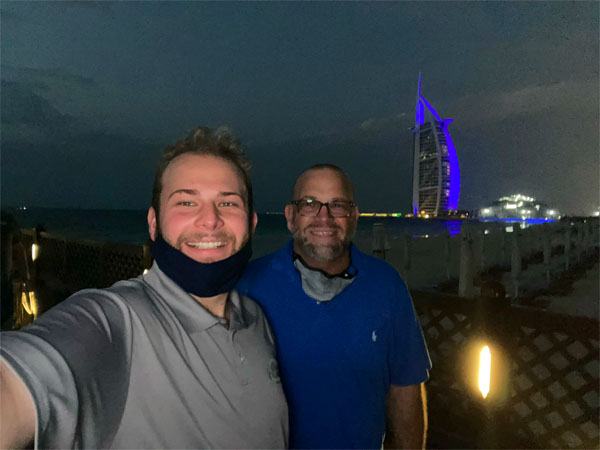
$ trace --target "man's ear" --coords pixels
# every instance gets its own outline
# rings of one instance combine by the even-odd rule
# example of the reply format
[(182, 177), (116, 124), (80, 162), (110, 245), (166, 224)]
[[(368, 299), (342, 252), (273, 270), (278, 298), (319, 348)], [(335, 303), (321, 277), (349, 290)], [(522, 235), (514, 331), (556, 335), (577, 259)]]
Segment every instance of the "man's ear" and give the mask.
[(295, 211), (295, 205), (294, 205), (289, 204), (285, 206), (284, 213), (286, 218), (288, 230), (293, 233), (293, 222)]
[(253, 235), (256, 229), (257, 224), (258, 220), (257, 213), (255, 212), (253, 212), (251, 223), (251, 235)]
[(150, 207), (148, 211), (147, 219), (148, 225), (148, 229), (150, 237), (152, 241), (155, 241), (157, 236), (157, 220), (156, 213), (153, 207)]

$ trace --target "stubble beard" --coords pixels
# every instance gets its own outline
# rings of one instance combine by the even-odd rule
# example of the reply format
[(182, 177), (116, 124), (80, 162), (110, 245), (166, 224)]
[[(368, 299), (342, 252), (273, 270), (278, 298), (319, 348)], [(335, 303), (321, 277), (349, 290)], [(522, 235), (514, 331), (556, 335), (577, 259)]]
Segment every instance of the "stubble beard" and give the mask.
[(353, 233), (347, 233), (345, 237), (336, 243), (317, 245), (311, 243), (306, 235), (303, 235), (301, 230), (297, 228), (293, 231), (292, 236), (297, 249), (306, 256), (315, 260), (327, 262), (337, 260), (344, 256), (350, 247), (351, 239)]

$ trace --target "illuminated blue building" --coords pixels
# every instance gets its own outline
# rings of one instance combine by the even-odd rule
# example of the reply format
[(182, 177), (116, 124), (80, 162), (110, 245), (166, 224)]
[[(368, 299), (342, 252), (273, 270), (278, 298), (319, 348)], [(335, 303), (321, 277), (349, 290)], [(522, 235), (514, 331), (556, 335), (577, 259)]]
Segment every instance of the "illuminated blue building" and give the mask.
[(448, 130), (448, 125), (453, 119), (441, 119), (434, 109), (421, 94), (421, 74), (419, 74), (419, 82), (416, 103), (416, 115), (413, 140), (413, 214), (432, 217), (452, 214), (457, 210), (460, 190), (460, 177), (458, 161), (455, 148)]

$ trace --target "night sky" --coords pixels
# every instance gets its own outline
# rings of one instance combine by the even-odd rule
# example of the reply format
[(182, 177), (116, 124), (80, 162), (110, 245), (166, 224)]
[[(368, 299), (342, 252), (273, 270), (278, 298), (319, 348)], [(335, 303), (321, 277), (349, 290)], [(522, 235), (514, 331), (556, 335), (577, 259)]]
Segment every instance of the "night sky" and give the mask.
[(518, 192), (536, 197), (565, 213), (590, 214), (599, 206), (599, 2), (367, 2), (331, 3), (77, 2), (1, 2), (1, 184), (3, 205), (96, 208), (147, 208), (154, 170), (160, 151), (198, 125), (227, 125), (244, 144), (251, 162), (258, 211), (282, 211), (297, 173), (314, 163), (329, 162), (343, 166), (355, 182), (359, 207), (364, 211), (410, 212), (412, 132), (418, 73), (422, 71), (422, 93), (442, 117), (455, 119), (450, 126), (461, 169), (460, 209), (478, 208), (501, 196)]

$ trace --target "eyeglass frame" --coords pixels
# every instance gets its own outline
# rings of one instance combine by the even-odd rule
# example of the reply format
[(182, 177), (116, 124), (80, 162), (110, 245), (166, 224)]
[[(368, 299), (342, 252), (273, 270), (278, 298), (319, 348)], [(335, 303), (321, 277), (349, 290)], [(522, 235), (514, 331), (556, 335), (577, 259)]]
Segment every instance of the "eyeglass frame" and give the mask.
[[(318, 200), (314, 199), (310, 199), (302, 198), (303, 199), (293, 200), (288, 203), (295, 206), (298, 213), (304, 217), (317, 217), (324, 205), (327, 209), (327, 213), (332, 217), (337, 218), (346, 218), (352, 216), (352, 208), (356, 207), (356, 203), (351, 201), (343, 200), (332, 200), (328, 202), (322, 202)], [(348, 203), (350, 210), (347, 215), (339, 216), (334, 216), (331, 212), (329, 205), (331, 203), (336, 203), (334, 202), (344, 203)], [(309, 201), (320, 205), (317, 211), (314, 215), (308, 216), (301, 213), (299, 207), (299, 202), (307, 202)]]

